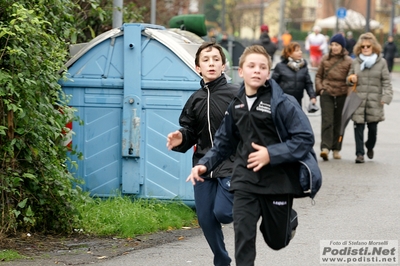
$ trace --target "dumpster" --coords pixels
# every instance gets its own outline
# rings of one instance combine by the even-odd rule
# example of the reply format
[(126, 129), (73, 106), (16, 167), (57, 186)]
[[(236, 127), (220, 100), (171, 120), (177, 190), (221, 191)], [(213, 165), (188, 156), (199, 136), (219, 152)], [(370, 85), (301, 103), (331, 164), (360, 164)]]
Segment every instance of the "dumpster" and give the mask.
[(189, 205), (194, 205), (193, 190), (192, 184), (185, 182), (192, 166), (192, 154), (189, 150), (186, 154), (169, 151), (166, 147), (166, 135), (179, 128), (178, 119), (184, 105), (191, 94), (200, 87), (199, 83), (201, 78), (195, 70), (194, 56), (203, 39), (188, 38), (178, 32), (157, 25), (132, 23), (125, 24), (120, 28), (111, 30), (100, 35), (87, 44), (66, 63), (68, 80), (60, 80), (63, 91), (72, 97), (68, 105), (77, 109), (77, 115), (83, 122), (81, 126), (78, 122), (73, 122), (72, 129), (75, 133), (72, 138), (72, 145), (83, 154), (83, 160), (79, 160), (71, 154), (71, 158), (77, 162), (78, 169), (69, 169), (76, 177), (84, 181), (83, 188), (93, 196), (108, 197), (120, 194), (164, 200), (178, 199)]

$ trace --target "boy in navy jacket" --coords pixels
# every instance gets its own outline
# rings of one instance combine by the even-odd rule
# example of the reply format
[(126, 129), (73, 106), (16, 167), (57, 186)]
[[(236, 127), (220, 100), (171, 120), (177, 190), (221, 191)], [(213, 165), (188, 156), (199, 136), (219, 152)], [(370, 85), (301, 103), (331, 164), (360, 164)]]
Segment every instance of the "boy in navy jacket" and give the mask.
[[(221, 125), (214, 138), (214, 146), (198, 163), (194, 168), (186, 181), (191, 181), (194, 185), (204, 181), (202, 176), (210, 172), (226, 158), (236, 152), (236, 156), (230, 190), (234, 192), (233, 214), (235, 237), (235, 257), (237, 266), (249, 266), (254, 265), (257, 222), (262, 217), (260, 228), (265, 241), (272, 249), (277, 250), (287, 246), (294, 234), (297, 224), (297, 213), (292, 209), (293, 199), (297, 197), (309, 196), (313, 198), (321, 185), (321, 177), (313, 149), (314, 141), (314, 135), (309, 120), (293, 97), (284, 93), (274, 80), (269, 80), (271, 60), (264, 48), (258, 45), (254, 45), (246, 48), (240, 59), (239, 66), (239, 75), (243, 78), (244, 83), (238, 95), (230, 104)], [(305, 177), (318, 177), (318, 181), (308, 182), (306, 189), (301, 178)]]

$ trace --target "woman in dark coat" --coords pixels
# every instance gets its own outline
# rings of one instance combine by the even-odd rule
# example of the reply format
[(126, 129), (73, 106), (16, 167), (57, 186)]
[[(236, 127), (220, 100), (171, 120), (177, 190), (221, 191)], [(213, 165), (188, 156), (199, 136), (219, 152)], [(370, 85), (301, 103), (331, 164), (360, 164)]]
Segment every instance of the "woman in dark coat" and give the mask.
[(297, 100), (301, 106), (303, 95), (305, 89), (311, 101), (314, 105), (316, 102), (316, 94), (313, 87), (313, 83), (310, 77), (308, 69), (306, 60), (302, 59), (302, 51), (300, 45), (296, 42), (292, 42), (285, 47), (282, 53), (282, 61), (276, 65), (272, 77), (280, 86), (285, 93), (294, 96)]

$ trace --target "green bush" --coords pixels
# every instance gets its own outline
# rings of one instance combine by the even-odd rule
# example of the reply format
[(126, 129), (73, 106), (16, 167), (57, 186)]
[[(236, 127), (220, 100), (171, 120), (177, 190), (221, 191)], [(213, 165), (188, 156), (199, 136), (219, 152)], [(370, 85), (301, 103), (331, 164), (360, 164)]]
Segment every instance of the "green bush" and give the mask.
[(52, 232), (50, 231), (62, 232), (71, 231), (76, 212), (73, 202), (84, 197), (77, 186), (72, 186), (74, 178), (65, 168), (68, 162), (67, 149), (63, 144), (66, 123), (72, 119), (74, 110), (67, 106), (67, 98), (62, 92), (58, 82), (60, 78), (59, 71), (63, 68), (67, 55), (66, 43), (61, 33), (63, 29), (73, 27), (70, 22), (72, 18), (71, 11), (74, 7), (72, 2), (59, 0), (51, 1), (1, 1), (0, 6), (0, 113), (0, 150), (1, 154), (0, 179), (1, 196), (0, 201), (1, 218), (0, 225), (0, 233), (11, 233), (17, 230)]

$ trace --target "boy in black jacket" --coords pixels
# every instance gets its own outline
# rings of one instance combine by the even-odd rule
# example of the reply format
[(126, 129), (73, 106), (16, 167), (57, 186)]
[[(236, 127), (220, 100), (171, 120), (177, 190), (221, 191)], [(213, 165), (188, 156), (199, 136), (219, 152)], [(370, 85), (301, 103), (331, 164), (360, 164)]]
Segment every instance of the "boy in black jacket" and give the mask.
[[(177, 131), (168, 134), (167, 141), (167, 145), (168, 149), (180, 152), (185, 152), (195, 145), (195, 151), (193, 155), (193, 165), (195, 165), (206, 153), (212, 146), (215, 133), (220, 125), (227, 107), (238, 91), (238, 86), (228, 84), (224, 74), (223, 74), (226, 58), (220, 45), (212, 42), (205, 42), (198, 49), (195, 60), (196, 69), (203, 79), (201, 81), (201, 89), (192, 94), (186, 103), (179, 118), (179, 122), (182, 127)], [(204, 181), (194, 186), (194, 194), (196, 211), (199, 223), (207, 240), (210, 247), (214, 254), (214, 265), (219, 266), (225, 266), (230, 265), (231, 260), (225, 247), (221, 224), (227, 224), (232, 222), (232, 213), (233, 195), (229, 190), (232, 173), (233, 161), (229, 158), (220, 164), (218, 168), (204, 177)]]
[[(271, 60), (263, 47), (255, 45), (246, 48), (240, 59), (239, 74), (244, 79), (244, 85), (237, 96), (229, 106), (224, 119), (214, 138), (214, 146), (198, 163), (193, 169), (187, 180), (193, 182), (196, 186), (205, 180), (199, 175), (205, 175), (217, 167), (222, 161), (236, 151), (236, 157), (231, 184), (231, 189), (234, 193), (233, 213), (235, 237), (235, 257), (237, 266), (250, 266), (254, 264), (256, 254), (255, 249), (257, 224), (260, 217), (262, 217), (260, 228), (265, 241), (272, 249), (277, 250), (286, 247), (292, 238), (297, 225), (297, 214), (292, 208), (293, 198), (305, 196), (305, 192), (314, 197), (320, 186), (321, 177), (313, 147), (314, 143), (314, 135), (309, 120), (300, 107), (294, 97), (284, 94), (275, 81), (269, 79)], [(309, 172), (319, 177), (319, 182), (313, 183), (316, 187), (305, 188), (300, 181), (300, 177)]]

